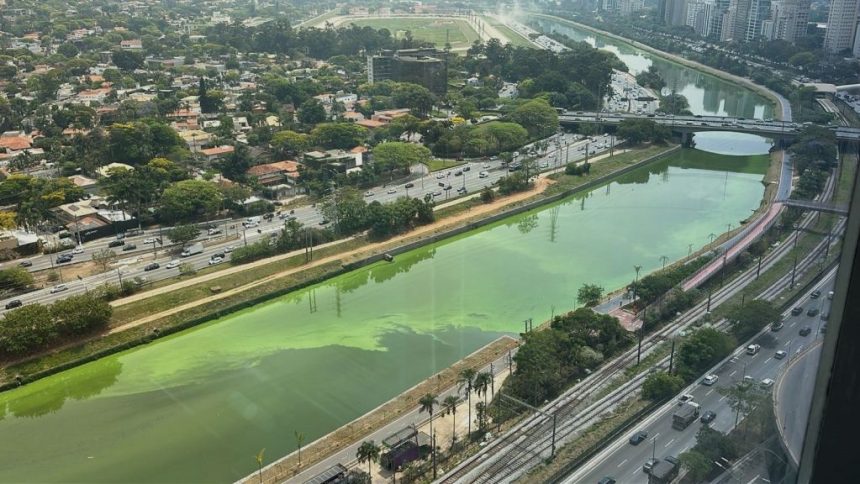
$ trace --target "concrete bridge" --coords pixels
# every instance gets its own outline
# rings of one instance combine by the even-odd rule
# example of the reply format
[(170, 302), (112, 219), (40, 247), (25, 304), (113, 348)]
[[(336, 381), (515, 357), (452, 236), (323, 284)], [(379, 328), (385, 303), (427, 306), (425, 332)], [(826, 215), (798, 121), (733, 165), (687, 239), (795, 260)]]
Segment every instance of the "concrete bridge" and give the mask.
[[(607, 113), (566, 111), (559, 114), (559, 122), (564, 125), (572, 125), (584, 123), (596, 123), (604, 125), (615, 125), (626, 119), (648, 119), (660, 124), (668, 126), (675, 132), (682, 135), (682, 139), (687, 140), (689, 133), (705, 131), (727, 131), (749, 133), (763, 136), (774, 139), (783, 139), (788, 140), (797, 136), (804, 126), (802, 124), (775, 120), (762, 120), (716, 116), (676, 116), (661, 114)], [(855, 128), (839, 126), (830, 126), (838, 141), (853, 142), (860, 142), (860, 128)]]
[(837, 214), (843, 216), (847, 216), (848, 212), (848, 208), (847, 205), (843, 206), (824, 202), (805, 200), (785, 199), (775, 201), (780, 202), (787, 206), (791, 206), (800, 208), (804, 210), (816, 211)]

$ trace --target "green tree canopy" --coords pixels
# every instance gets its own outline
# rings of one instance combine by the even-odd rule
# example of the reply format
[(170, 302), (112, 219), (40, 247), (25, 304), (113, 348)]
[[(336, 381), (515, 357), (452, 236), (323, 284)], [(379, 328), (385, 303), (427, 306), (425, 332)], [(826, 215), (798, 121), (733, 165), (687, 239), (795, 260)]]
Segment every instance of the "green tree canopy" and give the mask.
[(643, 383), (642, 390), (642, 397), (656, 401), (670, 398), (681, 390), (684, 385), (684, 381), (678, 376), (661, 371), (650, 374)]
[(301, 153), (308, 149), (310, 145), (310, 139), (308, 135), (303, 133), (299, 133), (291, 130), (283, 130), (274, 134), (270, 142), (272, 146), (279, 156), (283, 158), (296, 155)]
[(170, 185), (163, 192), (161, 199), (159, 212), (164, 219), (170, 221), (192, 220), (196, 221), (214, 214), (221, 206), (221, 193), (215, 185), (209, 182), (198, 180), (184, 180)]
[(731, 308), (727, 315), (727, 318), (731, 324), (733, 332), (739, 340), (745, 340), (757, 333), (766, 326), (774, 322), (779, 321), (781, 317), (781, 313), (771, 302), (759, 299), (747, 302), (743, 305), (738, 305)]
[(603, 294), (603, 287), (598, 285), (585, 283), (579, 289), (577, 295), (577, 302), (587, 307), (592, 307), (598, 304)]
[(174, 227), (167, 232), (167, 237), (175, 244), (179, 244), (182, 248), (189, 242), (197, 238), (201, 232), (198, 226), (193, 224), (186, 224), (184, 225), (179, 225)]
[(557, 111), (547, 101), (540, 99), (536, 99), (527, 102), (517, 107), (509, 116), (512, 121), (526, 128), (530, 136), (534, 138), (542, 138), (547, 137), (555, 133), (559, 125)]
[(318, 124), (311, 132), (311, 139), (314, 145), (318, 145), (328, 148), (350, 149), (362, 143), (365, 139), (367, 135), (367, 129), (357, 124), (346, 122), (340, 122), (338, 123), (326, 123)]
[(423, 145), (403, 142), (388, 142), (377, 145), (373, 150), (372, 153), (374, 163), (383, 171), (408, 170), (411, 165), (421, 163), (428, 164), (431, 158), (431, 153), (429, 149)]
[(688, 381), (697, 377), (729, 354), (735, 348), (735, 342), (732, 337), (715, 329), (705, 327), (697, 330), (686, 338), (679, 348), (677, 356), (678, 364), (678, 374)]

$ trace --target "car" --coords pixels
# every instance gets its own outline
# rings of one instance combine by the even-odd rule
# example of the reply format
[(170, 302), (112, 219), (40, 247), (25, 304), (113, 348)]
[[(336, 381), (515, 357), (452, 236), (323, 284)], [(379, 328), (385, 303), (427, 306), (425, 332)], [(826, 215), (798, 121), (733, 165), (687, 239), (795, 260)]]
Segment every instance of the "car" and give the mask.
[(440, 173), (436, 175), (436, 179), (444, 179), (445, 177), (445, 175), (441, 173)]
[(148, 237), (143, 240), (143, 244), (148, 245), (155, 244), (157, 243), (157, 239), (153, 237)]
[(368, 191), (364, 193), (364, 197), (370, 197), (374, 195), (375, 194), (371, 191)]
[(786, 357), (787, 356), (787, 352), (783, 350), (779, 350), (775, 352), (774, 357), (775, 359), (780, 360)]
[(80, 254), (84, 252), (84, 248), (81, 246), (77, 246), (72, 250), (72, 254)]
[(810, 294), (810, 298), (812, 299), (816, 299), (820, 297), (821, 295), (821, 291), (819, 290), (815, 290)]
[(715, 384), (719, 378), (719, 376), (714, 374), (709, 374), (711, 375), (707, 375), (702, 381), (702, 384), (707, 386), (711, 386)]
[(485, 178), (489, 177), (489, 173), (486, 171), (482, 171), (480, 172), (479, 173), (479, 178)]
[(387, 190), (387, 194), (396, 194), (397, 192), (398, 191), (394, 188), (390, 188), (392, 189)]
[(776, 321), (771, 324), (771, 331), (776, 332), (780, 330), (784, 327), (784, 323), (781, 321)]
[(59, 264), (70, 262), (73, 258), (74, 257), (70, 254), (60, 254), (56, 259), (56, 263)]
[(329, 221), (325, 219), (324, 219), (319, 222), (319, 225), (325, 225), (329, 223)]
[(823, 324), (819, 330), (821, 334), (826, 334), (827, 328), (827, 324)]
[(774, 382), (774, 380), (770, 378), (765, 378), (761, 380), (760, 384), (762, 388), (769, 388), (773, 386)]
[(829, 319), (829, 314), (828, 312), (825, 312), (821, 313), (820, 319), (824, 321), (828, 321)]
[(458, 193), (463, 194), (467, 193), (467, 189), (465, 187), (461, 187), (457, 189), (457, 191)]
[(442, 189), (446, 191), (453, 189), (451, 185), (447, 185), (447, 186)]
[(108, 246), (110, 248), (119, 247), (125, 245), (125, 241), (123, 240), (114, 240), (110, 242), (109, 241)]
[(482, 166), (483, 169), (488, 169), (492, 166), (488, 163), (484, 163)]
[(454, 176), (460, 176), (464, 173), (461, 171), (456, 171), (454, 174)]
[(440, 187), (445, 187), (446, 185), (446, 183), (444, 182), (439, 182), (438, 185)]
[(19, 262), (19, 266), (22, 267), (30, 267), (33, 265), (32, 261), (26, 260), (22, 260), (24, 261)]
[(211, 236), (214, 235), (220, 234), (222, 232), (221, 229), (217, 228), (210, 228), (207, 233)]
[(832, 300), (834, 295), (834, 291), (829, 291), (827, 297), (828, 300)]
[(650, 458), (644, 463), (643, 468), (643, 472), (649, 475), (651, 471), (655, 464), (656, 465), (659, 461), (659, 459), (654, 458)]
[(254, 221), (249, 221), (251, 222), (243, 222), (243, 226), (247, 229), (255, 228), (259, 226), (259, 223)]
[(224, 260), (223, 258), (217, 257), (212, 257), (208, 262), (209, 265), (215, 265), (223, 262)]
[(648, 433), (645, 431), (639, 431), (629, 438), (629, 442), (630, 444), (635, 446), (640, 444), (642, 442), (647, 439)]
[(415, 184), (410, 182), (404, 185), (404, 188), (408, 189), (409, 188), (414, 188)]
[(616, 484), (616, 480), (613, 477), (609, 476), (605, 476), (598, 481), (598, 484)]
[(811, 327), (807, 326), (805, 326), (799, 330), (799, 335), (802, 336), (808, 336), (810, 333), (811, 335)]
[(5, 306), (6, 310), (15, 308), (20, 307), (23, 305), (22, 301), (18, 299), (16, 299), (9, 301)]
[(51, 288), (50, 293), (53, 294), (58, 293), (64, 291), (65, 291), (69, 288), (64, 284), (60, 284)]
[(437, 192), (433, 192), (432, 195), (433, 197), (437, 197), (442, 195), (442, 192), (440, 191), (435, 191)]
[(807, 316), (812, 317), (814, 317), (818, 315), (819, 314), (819, 310), (816, 308), (812, 308), (807, 311)]
[(548, 162), (541, 162), (539, 165), (540, 168), (548, 168), (549, 165)]
[(137, 249), (136, 245), (134, 244), (126, 244), (122, 249), (122, 251), (129, 251)]
[(174, 259), (174, 260), (169, 261), (165, 266), (166, 269), (170, 269), (178, 267), (181, 263), (179, 260)]
[(712, 422), (716, 417), (716, 413), (713, 411), (708, 410), (703, 413), (700, 418), (700, 422), (703, 423), (707, 423), (705, 424)]
[(465, 166), (462, 168), (462, 172), (469, 172), (471, 169), (471, 167), (469, 166)]
[(761, 349), (761, 345), (757, 344), (749, 344), (746, 349), (746, 353), (749, 355), (753, 355), (757, 354), (760, 350)]
[(160, 268), (160, 264), (159, 264), (155, 262), (149, 264), (144, 267), (144, 271), (151, 271)]
[(803, 307), (799, 306), (792, 309), (791, 313), (793, 316), (797, 316), (803, 313)]
[(688, 402), (692, 402), (694, 400), (694, 396), (691, 394), (683, 394), (678, 400), (678, 405), (681, 406), (686, 403)]
[(235, 246), (231, 245), (226, 247), (223, 250), (224, 253), (231, 253), (234, 249), (235, 251)]

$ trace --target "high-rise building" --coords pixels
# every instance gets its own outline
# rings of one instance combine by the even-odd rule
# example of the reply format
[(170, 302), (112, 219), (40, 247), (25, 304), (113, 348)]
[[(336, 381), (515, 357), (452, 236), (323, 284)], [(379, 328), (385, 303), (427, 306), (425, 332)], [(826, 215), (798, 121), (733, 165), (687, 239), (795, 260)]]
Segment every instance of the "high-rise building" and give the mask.
[(664, 13), (663, 18), (664, 23), (668, 25), (678, 26), (679, 25), (685, 25), (686, 21), (686, 12), (687, 0), (665, 0), (663, 4), (665, 6), (661, 9)]
[(851, 49), (854, 44), (858, 13), (858, 0), (832, 0), (830, 7), (826, 32), (824, 40), (824, 47), (826, 51), (833, 53), (841, 52), (847, 49)]
[(712, 24), (711, 17), (715, 14), (716, 4), (714, 0), (692, 0), (687, 4), (686, 25), (692, 27), (697, 34), (703, 37), (709, 36)]
[(372, 83), (386, 80), (415, 83), (425, 87), (435, 94), (444, 94), (447, 90), (447, 63), (445, 59), (446, 53), (435, 49), (405, 49), (394, 51), (384, 51), (379, 54), (367, 57), (368, 67), (368, 82)]
[(783, 40), (794, 43), (806, 34), (810, 4), (809, 0), (773, 0), (771, 8), (772, 14), (771, 18), (773, 22), (773, 33), (772, 38)]
[(723, 25), (730, 2), (730, 0), (710, 0), (713, 4), (708, 20), (707, 36), (716, 39), (721, 39), (723, 29)]
[(727, 35), (724, 40), (730, 40), (740, 42), (746, 41), (746, 35), (748, 30), (751, 5), (753, 0), (731, 0), (729, 8), (730, 18)]
[[(763, 38), (763, 30), (764, 22), (770, 20), (771, 16), (771, 0), (751, 0), (747, 21), (747, 26), (743, 41), (752, 42)], [(772, 27), (769, 29), (772, 31)]]

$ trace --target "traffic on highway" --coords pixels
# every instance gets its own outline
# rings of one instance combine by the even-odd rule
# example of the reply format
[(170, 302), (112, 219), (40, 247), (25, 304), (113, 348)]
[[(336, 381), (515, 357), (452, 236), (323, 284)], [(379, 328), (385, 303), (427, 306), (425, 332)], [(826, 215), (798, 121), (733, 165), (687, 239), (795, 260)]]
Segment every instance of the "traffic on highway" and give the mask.
[[(725, 434), (732, 430), (744, 415), (736, 415), (722, 389), (744, 382), (758, 387), (763, 391), (772, 392), (780, 374), (786, 369), (794, 357), (820, 340), (825, 332), (835, 274), (835, 270), (830, 273), (809, 293), (796, 302), (795, 306), (784, 313), (781, 320), (764, 329), (751, 340), (745, 343), (677, 396), (620, 437), (566, 478), (565, 483), (601, 482), (605, 484), (620, 483), (649, 482), (649, 473), (661, 472), (676, 473), (678, 456), (696, 445), (696, 435), (700, 426), (706, 425)], [(654, 478), (652, 482), (664, 482)]]
[[(0, 268), (20, 266), (31, 272), (54, 269), (61, 279), (55, 285), (0, 300), (0, 313), (31, 303), (49, 303), (73, 294), (79, 294), (104, 283), (120, 284), (125, 280), (135, 280), (143, 284), (178, 276), (180, 263), (189, 263), (195, 270), (228, 262), (233, 249), (278, 234), (288, 219), (294, 219), (306, 226), (327, 225), (317, 203), (285, 211), (271, 217), (255, 217), (247, 220), (233, 219), (202, 223), (200, 236), (189, 244), (201, 243), (201, 251), (181, 257), (179, 247), (170, 245), (166, 233), (171, 227), (142, 231), (132, 235), (119, 234), (116, 238), (98, 239), (57, 254), (46, 254), (0, 263)], [(364, 194), (366, 201), (389, 202), (403, 196), (422, 198), (429, 194), (439, 205), (459, 197), (475, 195), (485, 187), (491, 186), (506, 175), (521, 168), (527, 151), (533, 145), (527, 145), (516, 155), (508, 167), (497, 156), (486, 160), (471, 161), (451, 169), (428, 173), (422, 171), (419, 176), (399, 185), (384, 185), (367, 190)], [(610, 134), (585, 138), (577, 134), (560, 133), (542, 141), (548, 142), (548, 148), (535, 157), (535, 171), (551, 171), (561, 168), (566, 164), (609, 151), (617, 142)], [(72, 264), (91, 261), (94, 254), (104, 249), (112, 249), (117, 255), (117, 260), (107, 272), (75, 278), (64, 277), (63, 271)]]

